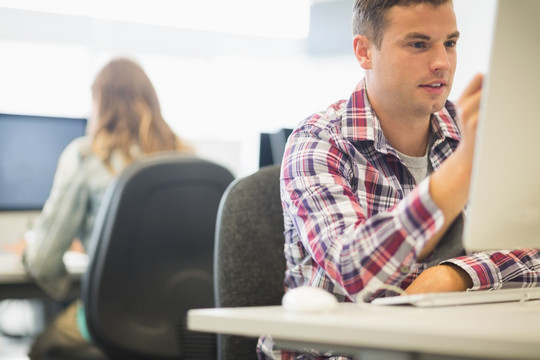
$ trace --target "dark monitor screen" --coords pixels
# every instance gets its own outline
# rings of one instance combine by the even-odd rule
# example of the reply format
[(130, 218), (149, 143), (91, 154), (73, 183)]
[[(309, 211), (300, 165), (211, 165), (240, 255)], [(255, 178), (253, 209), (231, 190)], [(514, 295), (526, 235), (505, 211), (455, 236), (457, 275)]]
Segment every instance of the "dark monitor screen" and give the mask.
[(87, 119), (6, 114), (0, 114), (0, 211), (17, 210), (38, 210), (42, 208), (50, 192), (59, 157), (64, 148), (74, 139), (85, 134)]
[(274, 133), (261, 133), (260, 136), (259, 163), (259, 167), (262, 167), (274, 164), (281, 164), (287, 140), (291, 133), (292, 133), (293, 129), (289, 128), (283, 128), (278, 131)]

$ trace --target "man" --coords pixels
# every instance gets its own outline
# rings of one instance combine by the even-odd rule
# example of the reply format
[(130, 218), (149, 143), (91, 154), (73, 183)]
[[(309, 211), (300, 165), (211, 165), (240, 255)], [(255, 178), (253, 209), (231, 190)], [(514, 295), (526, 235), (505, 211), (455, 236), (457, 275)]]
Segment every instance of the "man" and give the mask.
[[(540, 265), (540, 251), (522, 250), (466, 254), (461, 244), (462, 217), (466, 210), (482, 81), (482, 75), (475, 76), (455, 106), (447, 101), (457, 63), (456, 43), (460, 37), (451, 0), (355, 0), (353, 24), (355, 56), (366, 75), (349, 99), (335, 103), (324, 112), (317, 113), (300, 123), (289, 139), (282, 164), (281, 191), (285, 220), (287, 270), (285, 284), (288, 289), (304, 285), (322, 287), (342, 301), (370, 301), (377, 297), (410, 293), (458, 291), (537, 285), (540, 275), (533, 270)], [(272, 351), (271, 338), (260, 338), (259, 357), (291, 359), (295, 354)], [(296, 355), (300, 358), (313, 358), (308, 355)]]

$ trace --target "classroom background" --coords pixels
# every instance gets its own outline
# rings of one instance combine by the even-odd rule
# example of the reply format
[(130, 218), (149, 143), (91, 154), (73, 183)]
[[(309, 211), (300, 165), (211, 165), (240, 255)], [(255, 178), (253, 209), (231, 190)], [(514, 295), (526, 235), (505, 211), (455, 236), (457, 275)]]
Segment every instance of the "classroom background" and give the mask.
[[(363, 74), (352, 52), (351, 16), (352, 0), (227, 0), (154, 0), (75, 1), (61, 0), (0, 0), (0, 113), (32, 114), (48, 116), (89, 117), (91, 104), (90, 85), (98, 69), (113, 56), (129, 56), (140, 62), (156, 86), (165, 118), (180, 135), (194, 145), (200, 155), (225, 165), (237, 176), (249, 174), (259, 167), (259, 134), (292, 127), (313, 112), (322, 110), (334, 102), (348, 97)], [(485, 72), (487, 66), (495, 0), (454, 0), (461, 38), (458, 45), (459, 62), (451, 98), (456, 99), (475, 72)]]

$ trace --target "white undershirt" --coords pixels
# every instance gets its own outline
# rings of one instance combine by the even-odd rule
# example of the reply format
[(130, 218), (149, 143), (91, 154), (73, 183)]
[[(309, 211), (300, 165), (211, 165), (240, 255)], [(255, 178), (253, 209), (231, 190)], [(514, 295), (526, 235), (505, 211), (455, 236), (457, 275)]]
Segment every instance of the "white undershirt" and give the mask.
[(433, 170), (429, 161), (429, 155), (432, 144), (432, 136), (426, 149), (426, 153), (421, 157), (417, 157), (406, 155), (396, 150), (398, 154), (401, 159), (405, 164), (413, 176), (417, 184), (418, 184), (432, 172)]

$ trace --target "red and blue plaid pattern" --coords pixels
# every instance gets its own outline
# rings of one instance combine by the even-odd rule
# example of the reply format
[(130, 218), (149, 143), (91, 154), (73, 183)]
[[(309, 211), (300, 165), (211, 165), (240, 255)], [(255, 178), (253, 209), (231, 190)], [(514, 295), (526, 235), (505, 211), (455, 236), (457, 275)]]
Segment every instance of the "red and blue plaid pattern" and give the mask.
[[(430, 197), (428, 178), (418, 185), (391, 145), (386, 141), (379, 122), (369, 103), (363, 81), (348, 101), (341, 101), (329, 107), (326, 112), (315, 114), (301, 123), (290, 136), (282, 164), (281, 188), (285, 217), (286, 240), (285, 251), (288, 267), (285, 283), (289, 288), (307, 284), (322, 287), (332, 292), (345, 301), (368, 301), (375, 297), (385, 295), (389, 285), (404, 288), (426, 267), (415, 259), (425, 243), (439, 230), (443, 223), (443, 215)], [(432, 130), (435, 141), (429, 156), (434, 170), (453, 152), (460, 140), (453, 105), (447, 102), (447, 107), (432, 117)]]
[[(326, 112), (316, 113), (299, 124), (289, 138), (282, 164), (281, 193), (285, 224), (285, 254), (287, 262), (285, 286), (292, 288), (304, 285), (318, 286), (332, 292), (342, 301), (369, 301), (377, 297), (397, 294), (396, 289), (404, 289), (427, 267), (426, 263), (418, 262), (417, 257), (424, 245), (441, 227), (444, 221), (442, 212), (433, 201), (429, 192), (429, 177), (418, 184), (384, 136), (379, 122), (369, 102), (363, 80), (348, 101), (340, 101), (329, 107)], [(540, 277), (540, 252), (536, 250), (517, 250), (472, 254), (447, 260), (461, 267), (471, 275), (474, 289), (529, 286), (538, 285)], [(442, 110), (431, 117), (431, 130), (434, 141), (428, 155), (434, 171), (454, 152), (460, 140), (454, 105), (449, 101)], [(259, 356), (280, 359), (304, 359), (302, 354), (272, 351), (272, 339), (262, 337), (259, 343)]]

